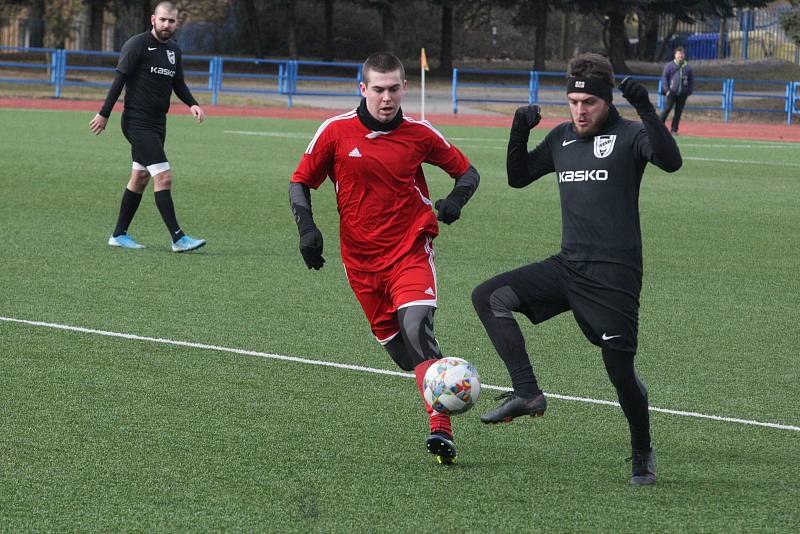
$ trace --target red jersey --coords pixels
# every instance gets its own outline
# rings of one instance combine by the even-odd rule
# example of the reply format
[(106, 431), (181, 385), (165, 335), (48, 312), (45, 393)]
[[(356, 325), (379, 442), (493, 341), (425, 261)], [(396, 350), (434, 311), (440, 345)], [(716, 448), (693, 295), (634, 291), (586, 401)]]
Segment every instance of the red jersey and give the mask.
[(382, 270), (394, 262), (411, 248), (419, 234), (424, 233), (434, 236), (438, 234), (438, 226), (421, 166), (423, 162), (438, 166), (454, 178), (464, 174), (469, 167), (469, 160), (426, 121), (416, 121), (406, 116), (395, 129), (387, 132), (373, 131), (363, 125), (355, 110), (326, 120), (316, 132), (291, 179), (316, 190), (328, 176), (334, 183), (340, 220), (340, 237), (342, 258), (345, 265), (354, 269), (371, 272)]

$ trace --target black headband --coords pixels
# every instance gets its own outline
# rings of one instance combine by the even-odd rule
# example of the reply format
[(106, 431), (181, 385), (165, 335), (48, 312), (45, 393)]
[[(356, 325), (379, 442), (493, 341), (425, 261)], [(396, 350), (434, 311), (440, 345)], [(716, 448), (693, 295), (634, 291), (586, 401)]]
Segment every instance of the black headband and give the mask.
[(568, 77), (566, 93), (587, 93), (597, 96), (610, 103), (612, 102), (612, 91), (613, 87), (605, 80), (598, 78), (588, 78)]

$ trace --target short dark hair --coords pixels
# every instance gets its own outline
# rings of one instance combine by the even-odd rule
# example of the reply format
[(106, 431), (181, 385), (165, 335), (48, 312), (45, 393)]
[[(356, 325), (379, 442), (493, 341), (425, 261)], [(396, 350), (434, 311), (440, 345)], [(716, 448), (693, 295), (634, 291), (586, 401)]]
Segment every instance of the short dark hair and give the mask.
[(161, 1), (156, 4), (153, 10), (153, 15), (157, 11), (159, 7), (163, 7), (167, 12), (177, 11), (178, 9), (175, 3), (171, 1)]
[(681, 46), (679, 46), (674, 49), (673, 54), (679, 51), (685, 54), (685, 51), (683, 47)]
[(614, 85), (614, 76), (613, 69), (610, 62), (607, 57), (596, 53), (585, 53), (576, 56), (571, 59), (568, 65), (567, 72), (567, 77), (584, 78), (593, 78), (605, 81), (612, 86)]
[(405, 71), (402, 63), (398, 57), (388, 52), (377, 52), (370, 55), (365, 61), (362, 66), (362, 79), (363, 83), (368, 84), (368, 71), (371, 70), (382, 73), (393, 72), (399, 70), (402, 80), (405, 80)]

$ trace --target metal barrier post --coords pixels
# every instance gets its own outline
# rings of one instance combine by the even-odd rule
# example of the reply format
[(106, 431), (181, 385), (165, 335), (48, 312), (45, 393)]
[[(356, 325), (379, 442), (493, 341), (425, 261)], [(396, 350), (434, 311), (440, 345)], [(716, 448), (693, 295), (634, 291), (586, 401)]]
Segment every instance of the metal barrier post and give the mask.
[(536, 71), (531, 71), (529, 79), (529, 88), (528, 103), (529, 105), (539, 100), (538, 96), (539, 92), (539, 73)]
[(277, 84), (278, 88), (278, 94), (284, 94), (286, 91), (286, 77), (285, 66), (282, 62), (278, 66), (278, 80)]
[(733, 101), (732, 96), (733, 87), (731, 83), (732, 81), (731, 79), (727, 79), (723, 81), (723, 97), (722, 99), (723, 121), (727, 123), (729, 120), (731, 109), (731, 105)]
[(66, 50), (60, 49), (55, 52), (56, 60), (56, 75), (55, 94), (55, 98), (60, 98), (63, 82), (65, 78), (66, 60)]
[(785, 96), (785, 110), (787, 114), (787, 125), (791, 125), (792, 121), (792, 111), (793, 107), (792, 96), (792, 89), (793, 83), (788, 81), (786, 85)]
[(296, 86), (298, 66), (296, 60), (290, 60), (288, 65), (289, 75), (289, 89), (287, 92), (288, 97), (287, 100), (287, 107), (292, 109), (293, 101), (292, 96), (296, 90)]
[(458, 68), (453, 68), (452, 79), (452, 92), (453, 110), (453, 114), (457, 114), (458, 112), (457, 84), (458, 80)]
[(58, 50), (54, 50), (51, 52), (47, 52), (50, 58), (49, 65), (50, 85), (54, 85), (56, 83), (58, 68)]
[(662, 113), (665, 106), (665, 98), (663, 92), (663, 78), (658, 80), (657, 95), (657, 106)]
[(800, 89), (800, 82), (795, 81), (791, 82), (790, 95), (789, 119), (790, 123), (793, 119), (794, 114), (798, 112), (797, 108), (798, 96), (798, 92)]
[(212, 92), (211, 101), (212, 105), (217, 105), (218, 101), (222, 78), (223, 62), (221, 57), (214, 57), (213, 62), (214, 66), (212, 80)]

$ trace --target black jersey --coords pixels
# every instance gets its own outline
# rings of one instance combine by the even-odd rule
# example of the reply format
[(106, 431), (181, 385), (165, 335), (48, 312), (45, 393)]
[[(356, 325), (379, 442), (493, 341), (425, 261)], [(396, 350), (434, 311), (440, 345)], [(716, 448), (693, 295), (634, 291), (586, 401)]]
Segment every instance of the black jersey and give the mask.
[[(126, 92), (124, 100), (125, 114), (131, 119), (151, 122), (164, 123), (170, 106), (171, 95), (174, 88), (179, 97), (188, 105), (196, 105), (184, 82), (181, 51), (174, 39), (163, 43), (157, 39), (148, 31), (132, 37), (123, 45), (117, 68), (125, 77)], [(188, 99), (183, 95), (188, 94)]]
[[(642, 271), (642, 248), (638, 201), (641, 179), (648, 160), (670, 172), (680, 167), (680, 155), (676, 144), (655, 115), (647, 118), (648, 126), (622, 118), (614, 107), (610, 106), (608, 118), (599, 132), (593, 137), (578, 138), (570, 121), (556, 126), (535, 149), (527, 154), (527, 176), (524, 182), (511, 185), (523, 186), (544, 175), (555, 171), (559, 188), (562, 216), (562, 256), (568, 260), (581, 261), (602, 261), (624, 264)], [(649, 130), (653, 130), (653, 136), (659, 146), (654, 150)]]

